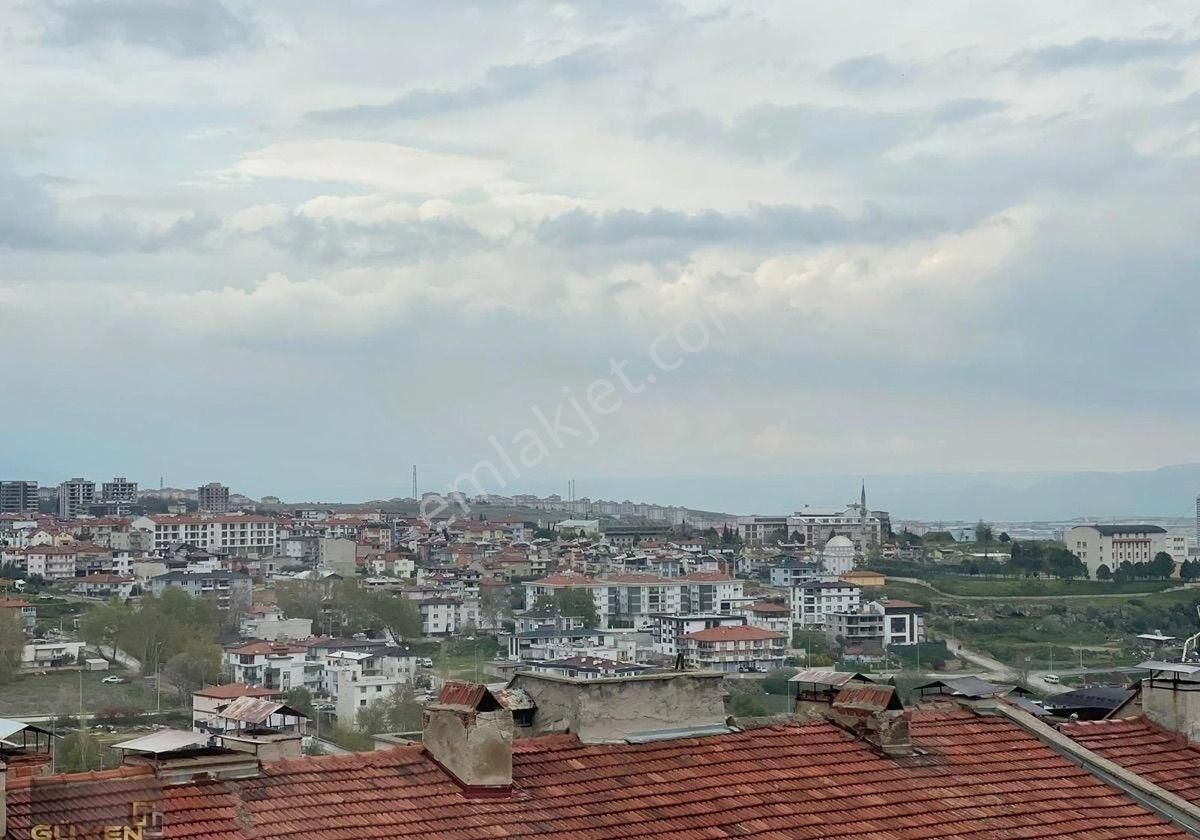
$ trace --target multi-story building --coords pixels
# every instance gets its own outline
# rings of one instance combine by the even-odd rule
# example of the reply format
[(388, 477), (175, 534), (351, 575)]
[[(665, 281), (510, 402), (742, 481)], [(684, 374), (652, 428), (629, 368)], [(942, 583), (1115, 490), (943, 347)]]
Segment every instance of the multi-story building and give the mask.
[(681, 653), (685, 646), (682, 640), (687, 635), (708, 629), (731, 626), (745, 626), (748, 622), (747, 616), (716, 613), (707, 614), (666, 614), (650, 616), (650, 623), (654, 652), (663, 656), (673, 657)]
[(217, 482), (211, 482), (198, 488), (197, 493), (198, 508), (201, 513), (225, 513), (229, 511), (230, 501), (230, 491), (228, 487)]
[(125, 576), (131, 572), (130, 558), (127, 552), (115, 552), (95, 545), (83, 543), (69, 543), (61, 545), (49, 544), (36, 545), (26, 548), (0, 551), (0, 559), (13, 562), (31, 576), (39, 576), (48, 580), (62, 580), (92, 574), (110, 573)]
[(124, 477), (114, 477), (111, 481), (102, 483), (101, 501), (105, 503), (114, 503), (133, 504), (138, 501), (138, 483), (131, 481)]
[(600, 626), (604, 628), (618, 626), (635, 627), (650, 626), (652, 615), (688, 612), (727, 611), (739, 606), (743, 600), (743, 582), (721, 572), (701, 572), (681, 578), (668, 578), (638, 573), (611, 575), (595, 578), (577, 574), (563, 574), (525, 583), (526, 609), (533, 609), (541, 597), (552, 597), (561, 589), (582, 588), (590, 592), (595, 603)]
[(58, 514), (60, 518), (71, 519), (88, 513), (91, 506), (95, 501), (95, 495), (96, 487), (95, 483), (81, 478), (73, 478), (60, 484), (58, 491)]
[(18, 598), (0, 598), (0, 610), (10, 610), (17, 614), (25, 630), (30, 633), (36, 628), (37, 610), (35, 605), (28, 601)]
[(924, 621), (919, 604), (899, 600), (871, 601), (857, 610), (837, 611), (827, 615), (825, 625), (826, 636), (846, 646), (858, 646), (872, 642), (886, 647), (890, 645), (912, 645), (925, 640)]
[(791, 588), (791, 619), (794, 624), (803, 627), (814, 627), (824, 625), (828, 614), (836, 612), (853, 612), (859, 609), (861, 602), (861, 591), (857, 586), (837, 580), (831, 581), (813, 581), (797, 584)]
[(763, 545), (772, 544), (778, 541), (787, 541), (790, 534), (787, 516), (763, 516), (755, 515), (739, 517), (736, 523), (739, 537), (748, 545)]
[(1104, 566), (1111, 572), (1115, 572), (1122, 563), (1150, 562), (1159, 551), (1168, 551), (1166, 530), (1160, 526), (1143, 524), (1120, 524), (1104, 525), (1094, 524), (1071, 527), (1064, 534), (1064, 541), (1067, 549), (1077, 556), (1087, 567), (1089, 577), (1096, 578), (1099, 567)]
[(787, 641), (785, 634), (746, 625), (715, 627), (690, 633), (681, 637), (685, 666), (691, 668), (726, 672), (775, 670), (783, 666)]
[(268, 516), (240, 514), (229, 514), (221, 516), (153, 515), (140, 517), (131, 523), (131, 528), (153, 532), (154, 549), (161, 552), (179, 544), (188, 544), (208, 551), (242, 555), (274, 555), (277, 546), (278, 532), (276, 520)]
[(34, 514), (38, 512), (38, 483), (33, 481), (15, 481), (0, 481), (0, 514)]
[(303, 687), (315, 692), (322, 687), (324, 662), (307, 645), (260, 641), (253, 641), (225, 651), (225, 658), (228, 670), (235, 682), (286, 692), (292, 688)]
[(253, 586), (251, 577), (245, 573), (219, 570), (196, 572), (174, 571), (153, 577), (151, 581), (151, 592), (159, 596), (171, 588), (177, 588), (196, 598), (206, 598), (212, 601), (219, 610), (248, 610), (252, 604)]
[(769, 568), (769, 580), (772, 586), (788, 588), (802, 582), (817, 580), (822, 578), (824, 574), (823, 568), (819, 563), (792, 559)]
[(787, 606), (770, 602), (757, 602), (741, 608), (740, 612), (747, 617), (748, 623), (752, 626), (771, 631), (783, 633), (790, 636), (792, 629), (791, 609)]
[(417, 668), (417, 657), (406, 648), (391, 647), (370, 651), (337, 650), (326, 653), (323, 674), (323, 689), (333, 699), (339, 721), (353, 723), (358, 712), (377, 700), (386, 698), (399, 687), (412, 684)]

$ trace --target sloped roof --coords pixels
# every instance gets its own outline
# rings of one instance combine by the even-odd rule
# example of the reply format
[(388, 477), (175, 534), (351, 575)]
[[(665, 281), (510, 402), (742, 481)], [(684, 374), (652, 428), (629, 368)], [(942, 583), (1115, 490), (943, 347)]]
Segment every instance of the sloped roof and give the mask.
[(250, 686), (240, 683), (232, 683), (203, 688), (193, 693), (194, 695), (218, 699), (234, 699), (245, 696), (254, 697), (271, 697), (278, 696), (281, 692), (265, 688)]
[(218, 709), (217, 714), (226, 719), (253, 724), (263, 724), (268, 722), (273, 715), (280, 714), (308, 718), (303, 713), (284, 704), (267, 698), (243, 696)]
[(1195, 804), (1200, 805), (1200, 745), (1192, 745), (1181, 735), (1161, 728), (1144, 717), (1067, 723), (1059, 727), (1061, 732), (1092, 751)]
[[(929, 753), (918, 762), (893, 761), (828, 722), (758, 728), (736, 733), (633, 744), (583, 744), (568, 734), (516, 741), (513, 756), (514, 796), (471, 800), (419, 744), (348, 755), (297, 758), (266, 764), (259, 778), (175, 785), (164, 790), (164, 826), (167, 836), (206, 840), (354, 840), (367, 836), (436, 840), (481, 837), (530, 838), (574, 837), (585, 840), (661, 837), (693, 838), (751, 836), (765, 840), (976, 837), (982, 840), (1009, 838), (1185, 838), (1189, 836), (1045, 746), (1010, 721), (963, 711), (916, 711), (912, 721), (912, 741)], [(14, 840), (27, 840), (32, 822), (30, 789), (48, 782), (26, 780), (9, 789), (9, 829)], [(63, 803), (88, 804), (96, 795), (83, 777), (67, 788)]]

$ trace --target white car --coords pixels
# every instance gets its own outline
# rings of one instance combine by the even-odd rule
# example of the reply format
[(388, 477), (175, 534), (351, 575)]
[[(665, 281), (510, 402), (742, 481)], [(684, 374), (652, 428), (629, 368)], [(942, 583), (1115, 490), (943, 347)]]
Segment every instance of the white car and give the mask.
[(418, 663), (421, 667), (430, 668), (434, 668), (434, 663), (431, 658), (425, 657), (427, 658), (421, 658)]
[(124, 678), (114, 675), (109, 676), (105, 677), (101, 680), (101, 683), (106, 684), (121, 684), (127, 682)]
[(1051, 684), (1060, 684), (1060, 679), (1058, 675), (1052, 674), (1046, 674), (1043, 678), (1046, 683)]

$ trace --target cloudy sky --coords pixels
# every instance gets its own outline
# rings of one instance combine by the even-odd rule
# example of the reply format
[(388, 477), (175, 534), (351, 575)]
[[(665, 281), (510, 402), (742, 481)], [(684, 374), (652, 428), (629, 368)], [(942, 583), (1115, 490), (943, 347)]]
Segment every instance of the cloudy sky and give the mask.
[[(1141, 468), (1197, 460), (1200, 153), (1200, 23), (1194, 2), (764, 2), (442, 3), (168, 0), (1, 0), (0, 10), (0, 471), (49, 483), (77, 474), (187, 485), (218, 478), (250, 493), (325, 497), (407, 494), (411, 464), (421, 464), (423, 489), (444, 483), (502, 447), (516, 461), (520, 432), (535, 425), (622, 361), (642, 389), (596, 420), (596, 433), (568, 439), (497, 491), (565, 489), (565, 481), (655, 477), (728, 476)], [(652, 345), (678, 365), (645, 383)], [(681, 325), (696, 352), (670, 355)]]

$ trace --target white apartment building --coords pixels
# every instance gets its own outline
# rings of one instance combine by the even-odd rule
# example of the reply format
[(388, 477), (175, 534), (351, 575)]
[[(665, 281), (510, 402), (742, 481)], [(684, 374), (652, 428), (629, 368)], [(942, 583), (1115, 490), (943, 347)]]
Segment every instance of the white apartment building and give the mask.
[(286, 692), (294, 687), (303, 687), (315, 692), (322, 688), (323, 662), (305, 645), (260, 641), (255, 641), (225, 651), (225, 659), (228, 670), (234, 682)]
[(748, 625), (771, 631), (783, 633), (790, 637), (793, 625), (790, 607), (779, 604), (767, 602), (757, 602), (740, 608), (739, 611), (746, 616)]
[(743, 582), (723, 573), (713, 572), (700, 572), (681, 578), (668, 578), (644, 574), (621, 574), (595, 578), (574, 574), (555, 575), (525, 584), (527, 609), (532, 609), (541, 597), (552, 597), (561, 589), (584, 588), (591, 592), (601, 627), (624, 626), (640, 627), (650, 624), (653, 616), (663, 614), (713, 612), (733, 609), (744, 601)]
[(785, 634), (748, 626), (723, 626), (702, 630), (684, 635), (680, 640), (686, 668), (727, 672), (751, 670), (768, 671), (783, 667), (787, 638)]
[(323, 676), (323, 689), (333, 699), (339, 721), (352, 724), (360, 710), (377, 700), (386, 698), (400, 686), (412, 684), (417, 668), (417, 658), (405, 648), (392, 647), (374, 651), (332, 651), (326, 654)]
[(920, 605), (895, 599), (882, 601), (872, 601), (857, 610), (830, 613), (826, 618), (825, 631), (827, 636), (847, 646), (860, 645), (867, 642), (876, 642), (885, 647), (892, 645), (912, 645), (925, 640), (925, 626)]
[(856, 612), (861, 604), (861, 588), (841, 581), (812, 581), (798, 584), (791, 589), (791, 619), (794, 624), (801, 627), (818, 627), (824, 625), (829, 614), (837, 612)]
[(1087, 567), (1089, 577), (1095, 579), (1100, 566), (1106, 566), (1110, 572), (1115, 572), (1121, 563), (1150, 562), (1159, 551), (1168, 551), (1168, 534), (1162, 527), (1142, 524), (1124, 524), (1102, 525), (1096, 524), (1071, 527), (1064, 534), (1064, 541), (1067, 549), (1077, 556)]
[(131, 524), (132, 528), (153, 533), (154, 550), (162, 552), (177, 544), (186, 543), (211, 552), (261, 556), (274, 554), (278, 543), (277, 523), (273, 518), (256, 515), (229, 514), (220, 516), (152, 515), (137, 518)]
[(686, 646), (682, 640), (685, 636), (704, 630), (720, 627), (739, 627), (748, 625), (748, 617), (741, 615), (711, 613), (701, 614), (654, 615), (650, 617), (650, 630), (654, 652), (663, 656), (674, 657), (684, 650)]

